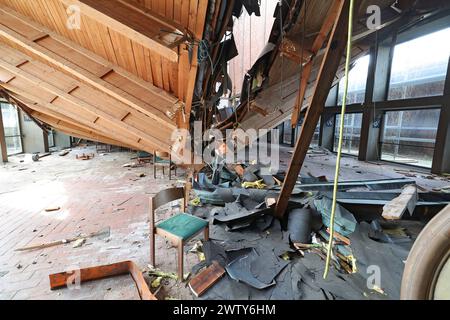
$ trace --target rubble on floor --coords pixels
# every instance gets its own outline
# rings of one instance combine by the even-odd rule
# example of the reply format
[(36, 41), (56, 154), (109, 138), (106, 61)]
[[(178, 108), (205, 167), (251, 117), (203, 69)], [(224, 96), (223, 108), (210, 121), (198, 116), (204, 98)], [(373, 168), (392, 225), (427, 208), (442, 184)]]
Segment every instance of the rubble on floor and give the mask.
[[(436, 212), (450, 202), (448, 195), (442, 192), (417, 192), (420, 188), (413, 179), (391, 179), (360, 181), (345, 181), (340, 184), (335, 224), (334, 242), (331, 271), (327, 279), (323, 279), (329, 236), (332, 183), (327, 181), (325, 177), (300, 177), (290, 201), (289, 212), (281, 222), (273, 217), (273, 207), (280, 191), (279, 181), (283, 181), (283, 173), (279, 172), (273, 176), (260, 176), (261, 167), (241, 164), (234, 167), (220, 165), (200, 173), (193, 185), (197, 201), (189, 207), (190, 213), (211, 221), (210, 240), (203, 243), (202, 251), (206, 259), (192, 268), (193, 278), (217, 264), (225, 270), (225, 275), (213, 273), (210, 277), (200, 277), (204, 282), (202, 287), (197, 279), (194, 286), (202, 288), (201, 294), (195, 293), (199, 299), (236, 300), (261, 299), (268, 300), (289, 299), (369, 299), (374, 300), (399, 299), (401, 282), (404, 264), (415, 239), (426, 222), (411, 219), (415, 211), (424, 205), (434, 207)], [(394, 200), (397, 204), (394, 211), (402, 211), (396, 220), (386, 221), (381, 215), (383, 209), (394, 208)], [(377, 216), (365, 214), (366, 208), (376, 205), (378, 210)], [(410, 212), (402, 219), (403, 212)]]

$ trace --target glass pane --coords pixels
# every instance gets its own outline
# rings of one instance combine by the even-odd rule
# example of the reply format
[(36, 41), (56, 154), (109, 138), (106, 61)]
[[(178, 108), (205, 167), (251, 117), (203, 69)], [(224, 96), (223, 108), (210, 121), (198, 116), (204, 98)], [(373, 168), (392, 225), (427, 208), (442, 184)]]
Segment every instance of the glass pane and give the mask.
[(9, 104), (3, 103), (1, 105), (1, 110), (3, 118), (4, 129), (5, 135), (5, 139), (7, 147), (7, 154), (10, 155), (20, 153), (24, 150), (22, 148), (20, 128), (19, 124), (18, 111), (15, 106)]
[[(344, 118), (344, 134), (343, 147), (342, 152), (346, 154), (358, 155), (359, 151), (360, 138), (362, 122), (362, 113), (354, 113), (350, 114), (346, 114)], [(339, 140), (340, 128), (340, 123), (341, 115), (337, 114), (336, 117), (336, 122), (334, 140), (334, 152), (337, 152)]]
[(440, 113), (439, 109), (431, 110), (417, 110), (393, 112), (386, 112), (384, 120), (382, 144), (382, 160), (398, 162), (430, 168), (432, 164), (433, 156)]
[[(368, 74), (368, 70), (370, 61), (370, 56), (368, 55), (361, 58), (356, 61), (354, 66), (349, 74), (349, 84), (348, 91), (347, 104), (363, 103), (365, 99), (365, 92)], [(345, 78), (342, 78), (339, 84), (338, 104), (342, 106), (342, 101), (344, 93), (345, 85)]]
[(1, 106), (1, 112), (2, 110), (4, 128), (6, 137), (11, 136), (15, 136), (20, 135), (20, 129), (19, 125), (18, 112), (15, 106), (9, 105), (11, 104), (6, 104), (2, 103)]
[(291, 121), (285, 121), (283, 125), (284, 127), (283, 143), (286, 144), (291, 145), (292, 141), (292, 134)]
[(444, 87), (450, 52), (450, 28), (449, 28), (395, 46), (390, 84), (389, 97), (390, 100), (442, 95)]
[(8, 155), (12, 155), (17, 154), (22, 152), (22, 146), (20, 136), (15, 136), (17, 137), (6, 137), (5, 139), (7, 147), (7, 153)]
[(53, 130), (50, 130), (48, 133), (48, 143), (50, 148), (55, 147), (54, 137), (54, 133)]
[(315, 130), (313, 138), (310, 146), (313, 147), (317, 147), (319, 145), (320, 129), (320, 125), (321, 123), (319, 119), (319, 122)]

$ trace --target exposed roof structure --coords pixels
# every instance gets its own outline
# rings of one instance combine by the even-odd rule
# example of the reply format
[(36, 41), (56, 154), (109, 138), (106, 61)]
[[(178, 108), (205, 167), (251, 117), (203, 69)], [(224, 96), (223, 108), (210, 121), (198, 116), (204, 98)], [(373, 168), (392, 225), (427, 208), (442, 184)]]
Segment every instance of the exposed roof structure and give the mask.
[[(235, 55), (232, 37), (222, 41), (227, 31), (231, 30), (233, 15), (238, 17), (242, 9), (242, 1), (226, 0), (212, 1), (200, 0), (0, 0), (0, 77), (2, 92), (35, 119), (70, 135), (151, 152), (156, 150), (170, 151), (172, 134), (175, 128), (189, 128), (191, 119), (204, 120), (204, 129), (216, 124), (214, 118), (218, 97), (228, 93), (226, 69), (220, 67)], [(229, 128), (238, 121), (242, 128), (271, 128), (293, 115), (294, 122), (300, 109), (308, 106), (325, 52), (328, 36), (337, 22), (336, 8), (342, 1), (317, 0), (313, 1), (292, 0), (274, 12), (276, 19), (267, 48), (245, 79), (238, 114), (219, 124), (220, 128)], [(378, 37), (394, 28), (407, 27), (439, 12), (447, 5), (444, 1), (399, 1), (380, 0), (371, 2), (382, 9), (382, 24), (378, 29)], [(354, 59), (365, 54), (373, 41), (374, 31), (368, 30), (364, 22), (367, 18), (366, 8), (370, 1), (361, 1), (355, 35)], [(217, 83), (222, 83), (222, 91), (217, 91)], [(305, 85), (300, 85), (300, 73)], [(340, 66), (335, 82), (339, 80)], [(299, 88), (304, 91), (299, 98)]]
[(196, 72), (195, 60), (190, 64), (186, 45), (189, 39), (202, 39), (208, 0), (188, 1), (150, 1), (112, 0), (99, 1), (81, 0), (41, 0), (37, 1), (17, 0), (0, 2), (1, 23), (0, 28), (1, 51), (0, 72), (3, 89), (28, 110), (29, 114), (47, 124), (71, 135), (134, 148), (140, 150), (169, 150), (171, 134), (175, 128), (183, 126), (180, 113), (191, 100)]

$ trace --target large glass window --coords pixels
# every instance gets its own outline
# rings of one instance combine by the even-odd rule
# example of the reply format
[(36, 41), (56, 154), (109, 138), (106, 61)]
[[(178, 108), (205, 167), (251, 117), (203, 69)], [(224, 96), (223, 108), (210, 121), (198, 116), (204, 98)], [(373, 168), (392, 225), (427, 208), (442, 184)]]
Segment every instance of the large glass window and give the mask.
[(450, 28), (449, 28), (400, 44), (396, 46), (393, 59), (390, 83), (389, 98), (391, 100), (412, 98), (442, 95), (443, 93), (450, 52)]
[[(365, 92), (367, 81), (369, 64), (370, 62), (370, 54), (361, 58), (356, 61), (354, 66), (351, 70), (349, 74), (348, 94), (347, 99), (347, 104), (351, 104), (362, 103), (365, 101)], [(338, 99), (338, 104), (342, 106), (342, 101), (344, 93), (345, 87), (345, 77), (341, 79), (339, 84)]]
[(7, 154), (12, 155), (17, 154), (23, 152), (19, 121), (18, 112), (17, 108), (11, 104), (1, 103), (1, 110), (3, 118), (3, 122), (5, 135), (5, 139), (7, 147)]
[(394, 111), (385, 113), (383, 125), (383, 132), (381, 154), (382, 160), (392, 161), (430, 168), (432, 165), (433, 156), (440, 113), (440, 109), (428, 109), (426, 110)]
[[(343, 147), (342, 152), (348, 154), (354, 155), (358, 155), (359, 151), (360, 138), (362, 122), (362, 113), (351, 113), (345, 115), (344, 120), (344, 132)], [(339, 136), (340, 130), (340, 122), (341, 114), (336, 115), (335, 123), (334, 148), (334, 152), (338, 151)]]

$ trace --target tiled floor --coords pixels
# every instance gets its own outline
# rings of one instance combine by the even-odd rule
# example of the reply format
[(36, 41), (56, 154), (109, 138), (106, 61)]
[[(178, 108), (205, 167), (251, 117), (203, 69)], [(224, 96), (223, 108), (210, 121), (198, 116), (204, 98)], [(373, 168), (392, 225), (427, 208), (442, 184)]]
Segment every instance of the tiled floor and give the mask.
[[(97, 154), (93, 160), (87, 161), (76, 160), (74, 155), (96, 151), (77, 149), (65, 157), (60, 157), (56, 154), (42, 159), (38, 162), (31, 162), (31, 156), (12, 157), (10, 164), (0, 167), (0, 299), (138, 299), (131, 277), (125, 276), (83, 285), (80, 290), (65, 290), (50, 291), (48, 275), (52, 273), (129, 260), (134, 260), (142, 269), (147, 266), (149, 259), (148, 230), (148, 202), (150, 196), (165, 188), (176, 184), (177, 180), (160, 179), (154, 180), (151, 166), (140, 168), (124, 168), (123, 164), (130, 163), (133, 153), (111, 153), (103, 156)], [(393, 166), (361, 163), (347, 156), (342, 163), (342, 179), (352, 180), (395, 178), (403, 177)], [(108, 226), (112, 232), (107, 239), (90, 239), (80, 249), (68, 244), (30, 252), (15, 252), (14, 248), (68, 238), (101, 230)], [(334, 155), (308, 155), (302, 174), (325, 175), (333, 180), (335, 160)], [(164, 271), (176, 271), (176, 251), (161, 238), (157, 237), (157, 265)], [(160, 298), (193, 299), (186, 285), (170, 281), (160, 292)], [(450, 184), (447, 179), (439, 178), (429, 179), (428, 174), (414, 173), (419, 184), (426, 189)], [(187, 253), (185, 271), (198, 262), (196, 254)], [(282, 148), (281, 167), (286, 167), (290, 156), (287, 148)], [(62, 207), (58, 212), (44, 212), (48, 207)], [(167, 209), (161, 216), (169, 214), (175, 207)], [(145, 173), (147, 177), (139, 178), (140, 173)], [(181, 174), (177, 179), (184, 179)]]
[[(160, 179), (154, 180), (151, 166), (130, 169), (122, 167), (135, 155), (130, 153), (113, 153), (102, 156), (97, 154), (93, 160), (87, 161), (75, 160), (75, 154), (93, 152), (95, 150), (75, 150), (64, 158), (54, 155), (44, 158), (39, 163), (32, 162), (30, 156), (13, 158), (14, 163), (10, 163), (0, 169), (0, 299), (139, 299), (131, 278), (126, 276), (83, 285), (81, 290), (68, 290), (50, 291), (48, 275), (52, 273), (129, 260), (134, 260), (142, 269), (148, 265), (149, 257), (148, 232), (148, 207), (149, 197), (159, 191), (177, 183), (177, 180)], [(71, 244), (61, 245), (41, 250), (22, 252), (14, 252), (16, 248), (74, 237), (98, 231), (107, 227), (112, 231), (107, 239), (91, 238), (81, 248), (73, 248)], [(176, 251), (161, 238), (157, 237), (157, 259), (158, 267), (165, 271), (176, 271)], [(165, 287), (164, 295), (176, 298), (191, 298), (191, 294), (184, 284), (178, 284), (173, 281)], [(186, 262), (186, 269), (199, 261), (197, 255), (187, 253)], [(60, 207), (60, 211), (44, 212), (49, 207)], [(147, 177), (139, 178), (140, 173), (145, 173)]]

